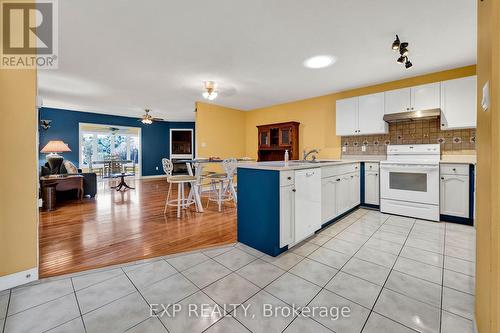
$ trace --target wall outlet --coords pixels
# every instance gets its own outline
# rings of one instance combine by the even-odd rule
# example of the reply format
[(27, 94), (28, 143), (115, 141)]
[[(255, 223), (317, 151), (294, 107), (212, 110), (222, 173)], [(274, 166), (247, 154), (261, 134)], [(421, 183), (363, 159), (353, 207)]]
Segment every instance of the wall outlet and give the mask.
[(366, 152), (366, 146), (364, 145), (363, 144), (361, 148), (362, 152)]
[(157, 165), (155, 169), (158, 171), (159, 169), (159, 167)]
[(347, 152), (347, 147), (345, 146), (342, 147), (342, 152)]

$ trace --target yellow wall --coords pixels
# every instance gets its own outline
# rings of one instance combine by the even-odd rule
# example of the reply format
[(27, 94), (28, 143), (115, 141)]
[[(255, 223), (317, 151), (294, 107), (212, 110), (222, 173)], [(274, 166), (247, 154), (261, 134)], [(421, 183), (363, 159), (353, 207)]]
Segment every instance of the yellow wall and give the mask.
[(299, 156), (304, 149), (320, 148), (320, 152), (319, 156), (323, 158), (340, 156), (340, 138), (335, 135), (335, 95), (328, 95), (315, 98), (249, 111), (246, 115), (246, 155), (257, 159), (258, 139), (257, 125), (294, 121), (300, 122), (299, 131)]
[[(476, 225), (477, 231), (476, 266), (476, 317), (479, 333), (499, 332), (500, 302), (499, 288), (500, 284), (499, 257), (500, 252), (499, 217), (499, 172), (500, 138), (499, 134), (500, 124), (499, 110), (500, 104), (500, 55), (499, 51), (500, 35), (500, 3), (495, 0), (478, 1), (478, 54), (477, 63), (478, 85), (477, 142), (477, 200)], [(479, 102), (482, 95), (482, 86), (489, 81), (490, 83), (491, 106), (487, 112), (483, 112)]]
[(212, 104), (197, 102), (196, 107), (197, 111), (195, 116), (196, 122), (196, 154), (200, 157), (218, 157), (222, 158), (235, 157), (243, 157), (245, 154), (245, 125), (245, 112)]
[(0, 154), (1, 158), (0, 169), (0, 276), (6, 275), (33, 268), (37, 266), (37, 227), (38, 223), (37, 192), (38, 175), (37, 156), (37, 137), (36, 90), (36, 70), (0, 70), (0, 113), (3, 119), (0, 123)]
[(256, 125), (289, 121), (297, 121), (301, 123), (299, 131), (299, 152), (305, 149), (320, 148), (319, 158), (340, 158), (340, 137), (336, 137), (335, 120), (335, 111), (336, 101), (340, 99), (418, 85), (474, 75), (476, 71), (476, 65), (456, 69), (380, 84), (327, 95), (249, 111), (246, 115), (246, 155), (256, 158), (258, 141)]

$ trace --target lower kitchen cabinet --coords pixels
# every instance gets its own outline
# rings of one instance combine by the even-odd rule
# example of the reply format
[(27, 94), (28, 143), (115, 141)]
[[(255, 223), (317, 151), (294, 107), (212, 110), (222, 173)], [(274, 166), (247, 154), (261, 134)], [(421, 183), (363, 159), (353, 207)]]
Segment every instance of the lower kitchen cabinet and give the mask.
[(467, 218), (469, 217), (469, 176), (461, 175), (441, 175), (440, 184), (440, 214), (445, 215)]
[(441, 164), (440, 169), (440, 208), (441, 220), (461, 223), (472, 224), (473, 218), (474, 194), (474, 188), (473, 184), (474, 176), (474, 169), (466, 164)]
[(321, 189), (322, 187), (321, 194), (322, 201), (321, 210), (322, 216), (321, 220), (323, 224), (333, 219), (336, 215), (336, 199), (337, 186), (341, 179), (335, 176), (331, 176), (333, 177), (328, 177), (321, 180), (322, 184)]
[(280, 236), (280, 247), (283, 247), (294, 242), (294, 227), (295, 201), (294, 195), (295, 191), (295, 185), (288, 185), (286, 186), (281, 186), (280, 189)]
[(360, 179), (359, 164), (355, 163), (350, 165), (343, 165), (339, 168), (333, 168), (328, 172), (323, 173), (327, 176), (321, 180), (321, 192), (322, 196), (321, 213), (322, 213), (321, 220), (323, 225), (360, 204)]
[(378, 171), (365, 171), (365, 177), (364, 175), (365, 182), (364, 204), (376, 205), (380, 205), (380, 177)]

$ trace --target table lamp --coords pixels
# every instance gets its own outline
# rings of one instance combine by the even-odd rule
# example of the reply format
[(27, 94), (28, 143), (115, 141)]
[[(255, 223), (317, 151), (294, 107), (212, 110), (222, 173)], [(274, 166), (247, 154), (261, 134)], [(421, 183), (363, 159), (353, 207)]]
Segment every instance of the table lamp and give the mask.
[(51, 174), (59, 173), (60, 168), (64, 158), (56, 153), (71, 152), (71, 149), (63, 141), (59, 140), (51, 140), (42, 148), (41, 153), (48, 153), (46, 158), (48, 163), (51, 170)]

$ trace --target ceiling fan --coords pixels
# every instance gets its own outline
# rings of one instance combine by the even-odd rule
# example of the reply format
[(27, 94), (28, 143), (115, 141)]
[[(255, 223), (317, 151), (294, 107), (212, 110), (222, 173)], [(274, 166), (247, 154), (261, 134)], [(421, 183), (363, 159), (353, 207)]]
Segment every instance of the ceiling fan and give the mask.
[(148, 109), (145, 109), (145, 113), (138, 121), (142, 122), (144, 124), (148, 125), (153, 123), (153, 121), (162, 121), (165, 119), (158, 118), (154, 118), (148, 113), (152, 110)]

